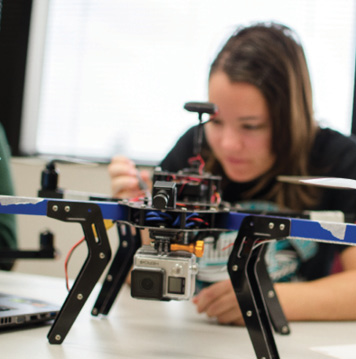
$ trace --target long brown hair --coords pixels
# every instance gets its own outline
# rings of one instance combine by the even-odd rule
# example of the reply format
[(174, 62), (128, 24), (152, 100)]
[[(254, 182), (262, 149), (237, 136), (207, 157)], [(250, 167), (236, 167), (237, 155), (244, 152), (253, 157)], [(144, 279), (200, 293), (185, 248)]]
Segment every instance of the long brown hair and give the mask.
[[(274, 23), (259, 23), (254, 25), (237, 29), (220, 51), (211, 66), (209, 77), (216, 72), (223, 71), (232, 82), (247, 82), (257, 87), (262, 93), (267, 101), (272, 124), (272, 150), (276, 156), (276, 161), (273, 167), (259, 180), (254, 188), (243, 195), (250, 198), (279, 175), (310, 176), (309, 159), (310, 153), (318, 127), (313, 116), (312, 92), (309, 74), (303, 49), (295, 33), (289, 28), (283, 25)], [(317, 200), (316, 196), (317, 190), (313, 187), (290, 185), (276, 181), (267, 194), (265, 199), (271, 199), (281, 206), (296, 209), (311, 208), (316, 205)], [(207, 166), (212, 170), (218, 166), (217, 161), (212, 157)]]

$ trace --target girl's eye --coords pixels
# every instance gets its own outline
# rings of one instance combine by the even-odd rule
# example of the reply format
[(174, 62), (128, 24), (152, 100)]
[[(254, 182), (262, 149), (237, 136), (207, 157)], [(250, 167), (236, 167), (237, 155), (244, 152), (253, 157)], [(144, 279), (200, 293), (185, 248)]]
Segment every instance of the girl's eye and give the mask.
[(265, 124), (245, 124), (241, 127), (246, 130), (251, 130), (251, 131), (255, 130), (259, 130), (264, 128), (265, 126)]
[(214, 125), (220, 125), (222, 124), (221, 120), (220, 120), (216, 118), (211, 118), (208, 122)]

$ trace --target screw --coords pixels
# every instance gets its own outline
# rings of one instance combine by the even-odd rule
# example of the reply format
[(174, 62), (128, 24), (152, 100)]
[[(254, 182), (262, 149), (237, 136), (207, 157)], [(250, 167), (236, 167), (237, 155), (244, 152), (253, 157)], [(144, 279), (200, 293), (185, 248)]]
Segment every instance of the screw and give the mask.
[(106, 279), (108, 282), (111, 282), (113, 279), (112, 275), (108, 275)]
[(92, 313), (93, 315), (97, 315), (98, 313), (98, 309), (97, 308), (93, 308)]
[(283, 224), (284, 223), (280, 224), (279, 228), (281, 229), (279, 230), (284, 230), (285, 229), (285, 225)]
[(122, 244), (122, 245), (125, 249), (128, 245), (128, 242), (127, 241), (123, 241)]
[(238, 266), (237, 265), (233, 265), (232, 268), (232, 269), (235, 273), (238, 269)]
[(83, 298), (83, 296), (80, 292), (77, 296), (78, 301), (79, 300), (82, 300)]
[(250, 309), (249, 311), (246, 312), (247, 317), (251, 317), (253, 313)]
[(58, 211), (58, 206), (56, 205), (55, 204), (52, 208), (52, 209), (54, 212)]
[(273, 290), (269, 290), (271, 291), (268, 291), (268, 296), (269, 298), (273, 298), (275, 295), (274, 291)]
[(70, 210), (70, 206), (65, 206), (64, 210), (67, 212), (71, 211)]
[(61, 335), (57, 334), (55, 337), (56, 342), (57, 341), (60, 341), (61, 339)]
[(282, 329), (282, 333), (284, 333), (285, 334), (289, 332), (289, 330), (287, 326), (283, 326)]
[(99, 258), (102, 259), (106, 258), (105, 257), (105, 254), (102, 252), (99, 253)]
[(271, 222), (269, 224), (269, 229), (273, 229), (274, 228), (274, 224), (275, 223)]

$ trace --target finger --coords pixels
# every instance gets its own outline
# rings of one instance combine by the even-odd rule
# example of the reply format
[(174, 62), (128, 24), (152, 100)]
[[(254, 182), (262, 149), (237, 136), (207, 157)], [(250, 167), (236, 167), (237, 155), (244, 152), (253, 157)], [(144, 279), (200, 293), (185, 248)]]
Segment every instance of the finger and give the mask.
[(217, 317), (221, 316), (225, 313), (230, 312), (232, 311), (237, 313), (239, 312), (239, 308), (235, 293), (234, 294), (233, 289), (231, 292), (225, 293), (219, 297), (214, 301), (210, 303), (206, 310), (206, 314), (210, 317)]
[[(211, 286), (207, 289), (212, 290), (216, 295), (215, 299), (212, 295), (208, 297), (212, 299), (207, 306), (204, 311), (208, 316), (213, 318), (217, 318), (218, 322), (222, 324), (229, 324), (244, 325), (244, 321), (240, 310), (236, 296), (230, 281), (224, 281)], [(193, 299), (193, 302), (198, 302), (202, 305), (203, 301), (206, 300), (207, 294), (209, 295), (208, 290), (206, 290), (204, 294), (203, 290), (198, 296)]]
[(112, 161), (109, 165), (108, 167), (108, 171), (111, 178), (114, 178), (118, 176), (124, 176), (122, 175), (131, 176), (136, 176), (137, 174), (137, 170), (134, 163), (132, 162), (128, 162), (124, 161), (124, 162), (117, 161)]
[(137, 194), (141, 192), (139, 188), (138, 181), (137, 177), (129, 176), (119, 176), (117, 177), (112, 179), (111, 184), (112, 192), (114, 197), (123, 198), (128, 198), (137, 196)]
[(232, 324), (236, 325), (243, 326), (245, 325), (243, 317), (241, 312), (240, 311), (240, 310), (231, 309), (231, 310), (225, 312), (218, 316), (217, 319), (218, 323), (223, 324)]
[(116, 156), (114, 156), (111, 160), (109, 166), (113, 166), (122, 165), (130, 166), (134, 167), (135, 166), (134, 162), (130, 159), (124, 156), (118, 155)]
[(211, 304), (213, 302), (223, 295), (228, 291), (231, 286), (231, 282), (229, 281), (224, 281), (216, 283), (215, 283), (204, 289), (195, 297), (193, 301), (196, 305), (197, 307), (197, 311), (200, 313), (205, 312), (207, 309)]
[(146, 183), (147, 187), (147, 188), (151, 189), (152, 188), (151, 173), (147, 170), (141, 170), (140, 173), (140, 175), (143, 181)]

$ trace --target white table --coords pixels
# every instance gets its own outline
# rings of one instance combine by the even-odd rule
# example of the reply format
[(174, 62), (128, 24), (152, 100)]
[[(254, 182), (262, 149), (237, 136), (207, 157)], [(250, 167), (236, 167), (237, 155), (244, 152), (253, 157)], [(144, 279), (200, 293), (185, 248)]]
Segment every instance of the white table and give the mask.
[[(1, 358), (62, 358), (107, 359), (111, 358), (174, 359), (198, 358), (205, 359), (254, 359), (255, 355), (246, 328), (218, 325), (204, 315), (198, 315), (192, 302), (159, 302), (131, 299), (129, 289), (125, 285), (107, 317), (92, 317), (90, 313), (99, 290), (97, 286), (61, 346), (48, 344), (47, 336), (50, 326), (0, 333)], [(356, 344), (356, 322), (332, 322), (317, 323), (291, 323), (292, 333), (288, 336), (275, 335), (277, 346), (281, 358), (300, 359), (337, 358), (347, 359), (352, 358), (345, 356), (330, 356), (311, 349), (313, 347), (338, 346)], [(0, 272), (0, 291), (28, 296), (61, 304), (66, 296), (66, 292), (64, 279), (15, 273)], [(341, 348), (337, 348), (337, 353), (341, 353)]]

